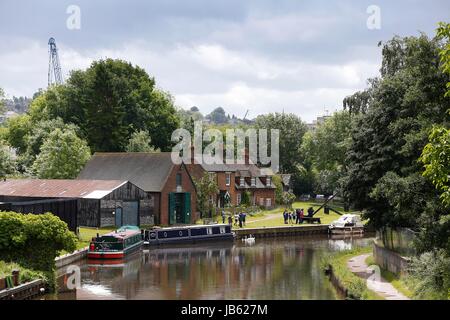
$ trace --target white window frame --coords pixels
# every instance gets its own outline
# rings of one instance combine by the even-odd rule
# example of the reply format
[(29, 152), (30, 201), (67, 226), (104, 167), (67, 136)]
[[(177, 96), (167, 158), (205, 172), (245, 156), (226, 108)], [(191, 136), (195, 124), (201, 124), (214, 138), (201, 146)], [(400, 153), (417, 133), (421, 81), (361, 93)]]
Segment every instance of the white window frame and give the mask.
[(243, 187), (245, 186), (245, 178), (244, 177), (240, 177), (240, 186)]
[(271, 207), (272, 205), (272, 199), (270, 198), (266, 198), (266, 207)]
[(240, 205), (241, 201), (241, 193), (237, 193), (237, 197), (236, 202), (237, 200), (237, 205)]
[(271, 186), (272, 182), (272, 178), (268, 176), (266, 179), (266, 184), (267, 186)]
[(256, 177), (252, 177), (251, 180), (251, 186), (254, 187), (256, 186)]
[(231, 173), (226, 173), (226, 178), (225, 182), (226, 186), (230, 186), (231, 182)]

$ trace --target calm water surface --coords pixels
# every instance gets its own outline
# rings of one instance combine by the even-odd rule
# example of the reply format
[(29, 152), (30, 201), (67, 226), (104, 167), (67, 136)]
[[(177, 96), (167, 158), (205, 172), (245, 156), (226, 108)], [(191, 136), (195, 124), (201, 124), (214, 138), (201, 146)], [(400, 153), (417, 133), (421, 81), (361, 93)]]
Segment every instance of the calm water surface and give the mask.
[[(135, 254), (118, 265), (104, 265), (86, 260), (79, 263), (81, 270), (81, 288), (75, 291), (67, 291), (62, 284), (60, 294), (45, 297), (49, 299), (336, 299), (340, 298), (320, 267), (321, 257), (328, 253), (358, 246), (368, 246), (372, 240), (368, 238), (358, 239), (335, 240), (319, 237), (312, 238), (296, 237), (298, 238), (257, 239), (255, 244), (250, 246), (238, 241), (231, 243), (199, 244), (180, 247), (166, 247), (144, 250)], [(66, 270), (59, 270), (60, 275)], [(58, 279), (63, 283), (63, 276)]]

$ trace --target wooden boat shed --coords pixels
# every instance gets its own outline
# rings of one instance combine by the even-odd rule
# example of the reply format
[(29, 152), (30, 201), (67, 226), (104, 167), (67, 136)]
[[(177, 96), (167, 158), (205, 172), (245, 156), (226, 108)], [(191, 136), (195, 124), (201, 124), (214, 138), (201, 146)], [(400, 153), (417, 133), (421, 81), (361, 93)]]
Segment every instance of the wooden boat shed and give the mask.
[(131, 225), (153, 224), (154, 206), (153, 199), (149, 194), (128, 181), (116, 180), (80, 180), (46, 179), (8, 179), (0, 182), (0, 209), (26, 213), (33, 213), (38, 214), (50, 212), (58, 216), (69, 225), (72, 230), (78, 226), (97, 227)]

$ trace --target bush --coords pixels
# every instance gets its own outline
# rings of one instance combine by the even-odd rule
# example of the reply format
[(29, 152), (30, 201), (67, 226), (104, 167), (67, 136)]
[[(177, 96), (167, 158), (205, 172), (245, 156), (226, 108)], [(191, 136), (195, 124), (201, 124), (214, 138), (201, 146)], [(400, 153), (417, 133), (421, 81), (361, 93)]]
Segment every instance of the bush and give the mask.
[(426, 252), (417, 257), (413, 258), (409, 267), (409, 279), (413, 287), (415, 297), (421, 299), (449, 299), (450, 287), (450, 257), (447, 256), (444, 250), (438, 250), (434, 251)]
[(55, 265), (55, 258), (58, 256), (60, 251), (65, 250), (71, 252), (76, 249), (77, 239), (74, 233), (70, 232), (66, 223), (62, 221), (57, 217), (50, 213), (38, 215), (28, 214), (22, 214), (14, 212), (0, 212), (0, 259), (9, 262), (16, 262), (27, 268), (38, 271), (44, 272), (48, 280), (50, 289), (54, 289), (55, 285), (54, 277)]

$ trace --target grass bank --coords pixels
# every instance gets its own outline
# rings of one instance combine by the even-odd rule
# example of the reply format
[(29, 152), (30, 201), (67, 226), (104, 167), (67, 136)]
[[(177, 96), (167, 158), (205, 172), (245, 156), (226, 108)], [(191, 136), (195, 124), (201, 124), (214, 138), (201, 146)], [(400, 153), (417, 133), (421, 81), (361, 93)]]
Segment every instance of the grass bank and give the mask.
[(11, 276), (13, 270), (19, 270), (19, 283), (21, 284), (29, 282), (34, 280), (41, 279), (46, 280), (46, 279), (43, 273), (25, 268), (20, 265), (16, 263), (1, 261), (0, 262), (0, 279), (2, 279), (6, 277), (7, 276)]
[(334, 276), (337, 280), (341, 288), (342, 288), (347, 292), (347, 296), (354, 299), (363, 300), (383, 300), (383, 298), (367, 288), (366, 281), (353, 273), (348, 268), (347, 263), (350, 258), (366, 253), (370, 253), (372, 249), (371, 247), (363, 247), (344, 251), (334, 254), (325, 257), (322, 262), (322, 267), (325, 269), (331, 269)]

